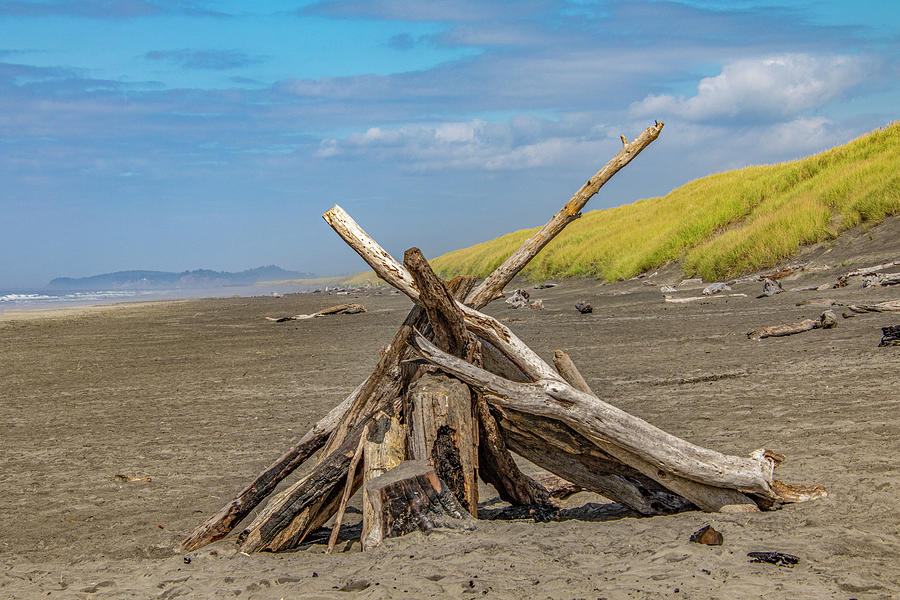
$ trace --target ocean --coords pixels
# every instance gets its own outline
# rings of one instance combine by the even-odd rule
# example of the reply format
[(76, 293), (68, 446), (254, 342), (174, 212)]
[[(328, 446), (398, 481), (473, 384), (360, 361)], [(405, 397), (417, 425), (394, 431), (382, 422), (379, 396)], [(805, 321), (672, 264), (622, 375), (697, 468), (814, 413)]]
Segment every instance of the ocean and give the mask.
[(61, 290), (0, 290), (0, 312), (15, 310), (36, 310), (114, 304), (128, 302), (169, 300), (216, 297), (238, 297), (268, 296), (306, 291), (309, 289), (295, 284), (277, 285), (259, 286), (228, 286), (196, 289), (130, 290), (69, 291)]

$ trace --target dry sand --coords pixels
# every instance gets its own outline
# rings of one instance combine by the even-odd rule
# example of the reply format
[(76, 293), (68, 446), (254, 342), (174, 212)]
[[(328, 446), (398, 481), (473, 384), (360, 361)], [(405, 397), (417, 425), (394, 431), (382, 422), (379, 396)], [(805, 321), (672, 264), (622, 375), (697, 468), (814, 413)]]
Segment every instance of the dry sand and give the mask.
[[(830, 491), (828, 498), (755, 515), (686, 514), (637, 519), (596, 495), (581, 493), (567, 500), (566, 521), (549, 523), (480, 521), (475, 533), (441, 532), (389, 540), (371, 553), (360, 554), (358, 542), (344, 541), (332, 557), (315, 544), (290, 553), (243, 556), (227, 540), (186, 555), (177, 549), (181, 538), (298, 438), (367, 374), (410, 306), (405, 298), (389, 294), (358, 296), (292, 295), (279, 298), (210, 299), (23, 315), (6, 313), (0, 321), (0, 490), (0, 598), (20, 598), (580, 598), (892, 598), (900, 596), (900, 488), (898, 406), (900, 392), (900, 347), (877, 347), (881, 327), (900, 323), (900, 313), (869, 314), (841, 320), (837, 328), (760, 341), (746, 339), (750, 328), (818, 316), (823, 307), (794, 305), (805, 298), (828, 297), (843, 303), (898, 299), (900, 289), (851, 287), (825, 292), (789, 292), (758, 300), (759, 282), (737, 283), (734, 291), (748, 295), (681, 305), (665, 304), (658, 289), (634, 281), (611, 285), (575, 281), (531, 294), (544, 300), (545, 311), (513, 311), (498, 301), (488, 308), (548, 360), (556, 347), (569, 351), (593, 388), (610, 402), (690, 441), (739, 455), (764, 446), (788, 455), (778, 474), (786, 481), (823, 483)], [(804, 259), (819, 263), (852, 260), (856, 267), (900, 258), (896, 219), (868, 242), (864, 237), (806, 251)], [(369, 313), (274, 324), (262, 317), (310, 312), (349, 300), (364, 303)], [(746, 552), (773, 549), (801, 557), (795, 568), (749, 563)], [(724, 546), (709, 547), (687, 542), (691, 533), (708, 522), (724, 534)], [(785, 281), (785, 288), (834, 279), (849, 266)], [(482, 507), (487, 512), (499, 505), (492, 488), (483, 487)], [(581, 299), (594, 304), (594, 314), (579, 315), (572, 306)], [(653, 278), (661, 284), (681, 279), (671, 268)], [(115, 475), (151, 478), (150, 482), (126, 482)]]

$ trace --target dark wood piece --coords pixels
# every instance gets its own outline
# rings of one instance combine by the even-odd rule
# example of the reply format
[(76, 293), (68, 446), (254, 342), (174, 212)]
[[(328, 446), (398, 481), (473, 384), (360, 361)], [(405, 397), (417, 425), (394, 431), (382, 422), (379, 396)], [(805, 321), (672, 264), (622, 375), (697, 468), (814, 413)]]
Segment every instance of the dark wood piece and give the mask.
[[(368, 419), (351, 431), (340, 447), (321, 461), (311, 473), (272, 499), (268, 505), (242, 534), (241, 550), (245, 552), (268, 550), (275, 551), (291, 548), (302, 542), (309, 532), (324, 524), (334, 513), (340, 502), (346, 477), (364, 431), (368, 424)], [(354, 491), (361, 482), (361, 477), (355, 477), (351, 487)]]
[(230, 502), (192, 531), (182, 544), (185, 551), (191, 551), (223, 538), (263, 500), (276, 488), (278, 484), (325, 444), (335, 425), (341, 417), (349, 408), (359, 391), (358, 389), (319, 421), (295, 445), (268, 467), (257, 475), (255, 479), (238, 493)]
[(474, 529), (474, 521), (467, 511), (460, 506), (452, 492), (437, 476), (432, 466), (426, 461), (405, 461), (396, 467), (366, 483), (367, 498), (371, 505), (371, 512), (380, 520), (377, 529), (384, 538), (401, 536), (418, 530), (428, 532), (436, 528)]
[(529, 505), (548, 506), (552, 504), (550, 493), (543, 485), (522, 473), (509, 451), (496, 419), (481, 394), (475, 393), (475, 403), (479, 429), (479, 443), (478, 447), (479, 465), (479, 474), (482, 480), (494, 487), (502, 500), (514, 505)]

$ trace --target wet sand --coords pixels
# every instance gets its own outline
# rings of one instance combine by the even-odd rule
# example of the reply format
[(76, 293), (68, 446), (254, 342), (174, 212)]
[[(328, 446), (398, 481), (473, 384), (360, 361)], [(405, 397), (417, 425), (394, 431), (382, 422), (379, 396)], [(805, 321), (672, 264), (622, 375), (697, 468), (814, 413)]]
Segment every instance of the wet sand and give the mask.
[[(411, 305), (401, 295), (299, 295), (177, 301), (0, 317), (0, 481), (5, 500), (0, 506), (0, 598), (608, 598), (890, 598), (900, 596), (900, 469), (895, 458), (900, 452), (900, 347), (877, 347), (882, 327), (900, 323), (899, 313), (868, 314), (841, 320), (836, 328), (759, 341), (746, 339), (751, 328), (817, 317), (823, 306), (795, 306), (804, 299), (831, 298), (842, 304), (900, 299), (899, 287), (861, 289), (858, 279), (846, 288), (819, 292), (789, 292), (759, 300), (760, 282), (737, 282), (733, 292), (748, 295), (677, 305), (664, 302), (656, 284), (681, 281), (672, 266), (652, 278), (609, 285), (571, 280), (551, 289), (528, 291), (544, 301), (545, 311), (512, 310), (499, 300), (487, 308), (548, 360), (558, 347), (571, 355), (595, 391), (610, 402), (692, 442), (742, 455), (763, 446), (788, 455), (778, 472), (783, 481), (821, 483), (830, 490), (828, 498), (767, 513), (733, 515), (690, 512), (668, 517), (634, 518), (597, 495), (583, 493), (566, 500), (566, 521), (549, 523), (480, 521), (474, 533), (443, 532), (393, 539), (365, 555), (348, 539), (329, 557), (318, 543), (284, 554), (241, 555), (228, 539), (186, 555), (178, 550), (181, 539), (297, 439), (367, 375)], [(784, 281), (785, 288), (829, 281), (852, 268), (900, 258), (895, 220), (864, 245), (859, 238), (807, 250), (802, 259), (819, 264), (854, 263)], [(307, 313), (342, 302), (362, 302), (370, 312), (275, 324), (263, 317)], [(747, 551), (784, 551), (801, 557), (794, 569), (748, 562)], [(690, 534), (708, 522), (724, 534), (724, 546), (709, 547), (687, 542)], [(484, 511), (500, 506), (491, 487), (481, 487)], [(592, 302), (595, 312), (583, 316), (572, 308), (578, 300)], [(359, 521), (355, 497), (346, 521)], [(117, 474), (151, 480), (124, 481)], [(699, 295), (698, 289), (673, 295)]]

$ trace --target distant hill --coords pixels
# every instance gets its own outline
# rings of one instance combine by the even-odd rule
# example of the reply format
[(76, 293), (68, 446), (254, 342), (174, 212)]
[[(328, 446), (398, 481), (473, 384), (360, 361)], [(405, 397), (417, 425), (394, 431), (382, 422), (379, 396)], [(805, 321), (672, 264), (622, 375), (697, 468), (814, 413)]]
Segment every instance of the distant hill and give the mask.
[[(757, 166), (707, 176), (675, 189), (663, 197), (645, 199), (623, 206), (590, 212), (571, 224), (531, 261), (523, 273), (531, 278), (588, 277), (612, 281), (633, 276), (677, 260), (685, 274), (712, 281), (770, 267), (794, 255), (803, 246), (833, 240), (852, 227), (875, 225), (891, 215), (900, 214), (900, 121), (850, 142), (804, 159), (775, 165)], [(467, 274), (483, 277), (491, 272), (537, 229), (519, 230), (471, 247), (450, 252), (430, 261), (435, 270), (444, 277)]]
[(312, 274), (285, 270), (273, 265), (269, 265), (234, 273), (201, 269), (177, 273), (171, 272), (140, 270), (123, 271), (80, 278), (61, 277), (52, 280), (46, 288), (50, 289), (76, 291), (91, 291), (133, 289), (138, 290), (204, 288), (251, 285), (263, 281), (310, 278), (315, 276)]

